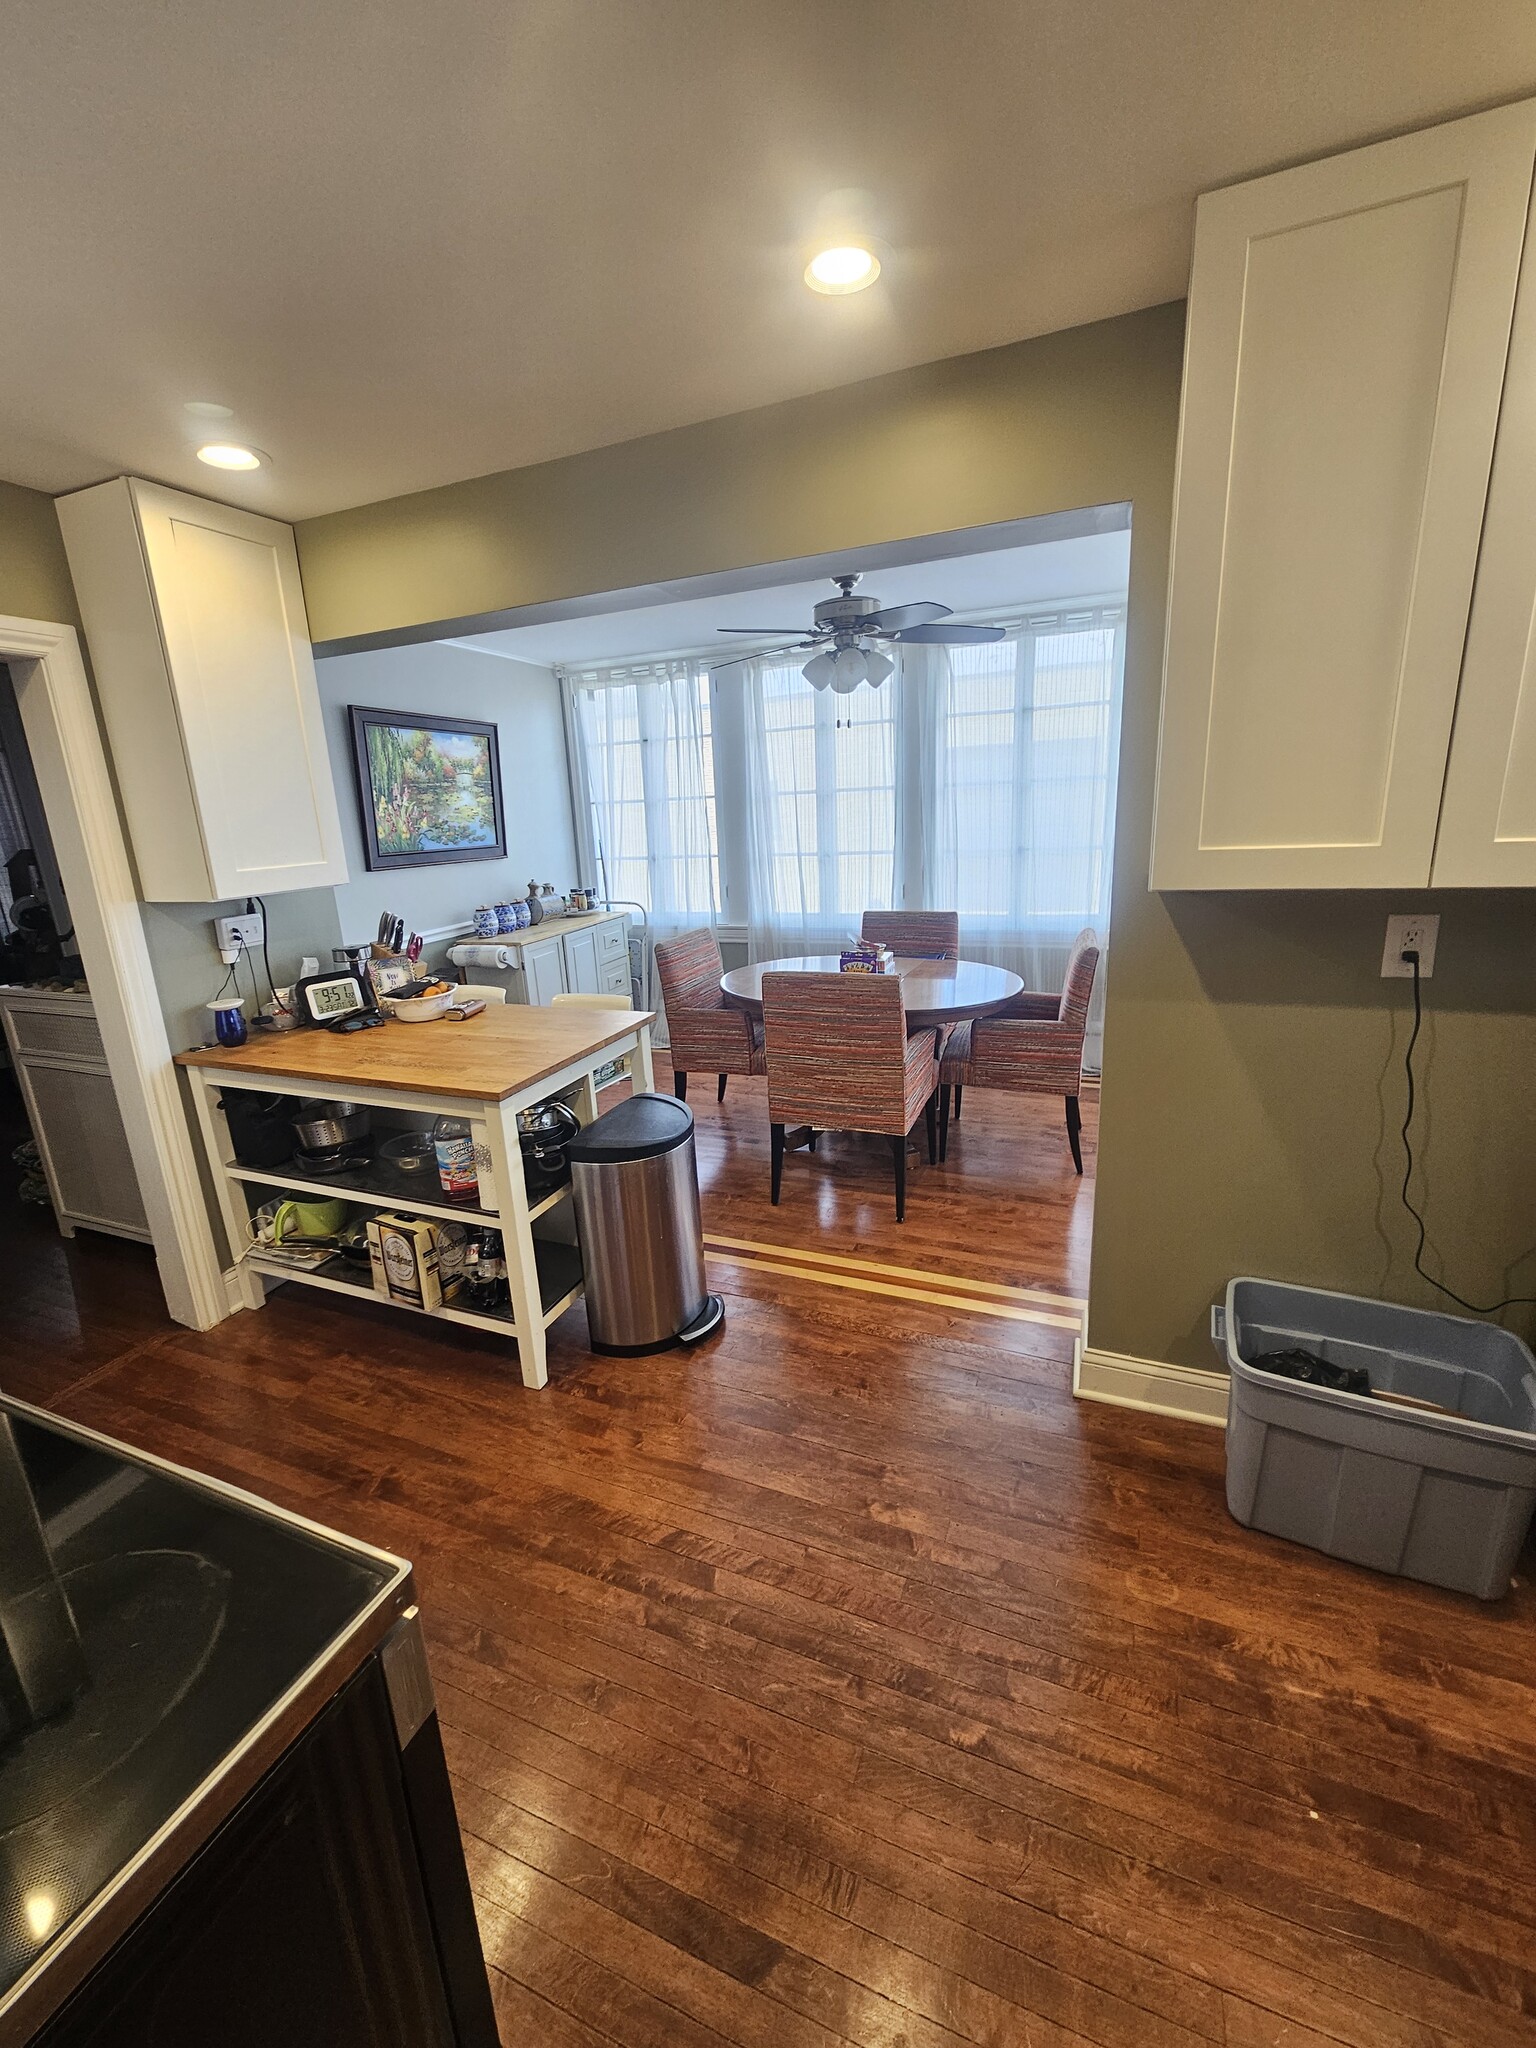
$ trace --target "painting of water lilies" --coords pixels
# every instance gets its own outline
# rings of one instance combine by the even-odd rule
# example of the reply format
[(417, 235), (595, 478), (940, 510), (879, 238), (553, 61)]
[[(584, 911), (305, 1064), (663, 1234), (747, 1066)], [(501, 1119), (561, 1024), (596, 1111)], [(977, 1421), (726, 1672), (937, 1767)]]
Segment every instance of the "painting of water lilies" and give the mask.
[(477, 720), (441, 718), (354, 706), (350, 716), (358, 777), (367, 865), (372, 870), (454, 861), (502, 859), (506, 853), (496, 725)]

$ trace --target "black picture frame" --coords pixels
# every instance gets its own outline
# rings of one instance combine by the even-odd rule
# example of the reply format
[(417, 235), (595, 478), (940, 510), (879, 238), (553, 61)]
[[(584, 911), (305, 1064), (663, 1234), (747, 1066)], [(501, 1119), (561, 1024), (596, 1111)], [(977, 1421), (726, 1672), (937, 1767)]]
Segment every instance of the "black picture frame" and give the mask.
[[(506, 828), (499, 760), (498, 729), (495, 723), (476, 719), (353, 705), (348, 707), (367, 869), (374, 871), (473, 861), (490, 861), (506, 859)], [(378, 759), (369, 735), (383, 729), (402, 734), (441, 735), (457, 741), (471, 741), (484, 750), (486, 792), (491, 803), (490, 840), (479, 838), (466, 845), (401, 846), (401, 821), (390, 816), (389, 805), (401, 792), (380, 791), (377, 784)]]

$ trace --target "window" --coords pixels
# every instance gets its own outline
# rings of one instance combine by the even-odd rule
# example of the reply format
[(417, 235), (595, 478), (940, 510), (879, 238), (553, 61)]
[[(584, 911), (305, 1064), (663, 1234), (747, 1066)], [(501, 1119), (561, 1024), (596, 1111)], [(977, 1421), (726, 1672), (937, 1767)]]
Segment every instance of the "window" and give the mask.
[(754, 659), (711, 676), (702, 658), (567, 675), (593, 855), (608, 893), (645, 904), (658, 926), (720, 921), (727, 902), (759, 957), (834, 950), (871, 907), (959, 908), (966, 952), (1016, 968), (1036, 988), (1057, 985), (1074, 934), (1085, 924), (1107, 927), (1125, 609), (1113, 603), (1023, 616), (1001, 641), (950, 648), (906, 645), (888, 683), (844, 696), (814, 690), (800, 674), (804, 656)]
[(594, 859), (607, 896), (642, 904), (658, 926), (716, 921), (721, 903), (709, 676), (697, 663), (673, 663), (617, 672), (625, 681), (583, 677), (574, 684), (572, 700)]
[(997, 643), (950, 649), (935, 682), (943, 698), (936, 772), (939, 809), (936, 858), (930, 886), (961, 912), (963, 928), (989, 926), (998, 934), (1103, 921), (1107, 914), (1120, 659), (1117, 622), (1092, 614), (1083, 620), (1046, 619)]
[(889, 908), (893, 899), (896, 844), (894, 694), (889, 688), (843, 696), (814, 690), (802, 677), (803, 656), (791, 662), (755, 662), (745, 679), (750, 865), (748, 899), (751, 924), (804, 939), (806, 951), (837, 945), (857, 924), (864, 908)]

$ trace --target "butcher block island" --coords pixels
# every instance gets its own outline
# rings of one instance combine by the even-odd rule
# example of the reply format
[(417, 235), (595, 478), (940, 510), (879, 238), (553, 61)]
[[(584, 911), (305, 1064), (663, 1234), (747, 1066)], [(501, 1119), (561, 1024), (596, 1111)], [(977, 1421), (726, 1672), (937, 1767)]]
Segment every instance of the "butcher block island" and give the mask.
[[(269, 1286), (289, 1281), (381, 1301), (514, 1339), (523, 1382), (532, 1388), (547, 1385), (546, 1330), (584, 1294), (569, 1186), (530, 1184), (519, 1118), (539, 1105), (560, 1102), (585, 1126), (598, 1115), (598, 1074), (627, 1056), (636, 1089), (653, 1087), (649, 1011), (495, 1005), (461, 1022), (399, 1023), (346, 1033), (310, 1029), (265, 1035), (238, 1047), (208, 1046), (176, 1055), (187, 1072), (242, 1298), (251, 1309), (263, 1307)], [(329, 1158), (301, 1150), (292, 1127), (315, 1101), (353, 1105), (367, 1132)], [(421, 1243), (422, 1286), (380, 1293), (379, 1239), (387, 1233), (392, 1243)], [(469, 1127), (457, 1141), (470, 1183), (448, 1194), (435, 1159), (420, 1144), (443, 1119)], [(474, 1287), (454, 1260), (479, 1253)], [(498, 1237), (506, 1278), (488, 1281)]]

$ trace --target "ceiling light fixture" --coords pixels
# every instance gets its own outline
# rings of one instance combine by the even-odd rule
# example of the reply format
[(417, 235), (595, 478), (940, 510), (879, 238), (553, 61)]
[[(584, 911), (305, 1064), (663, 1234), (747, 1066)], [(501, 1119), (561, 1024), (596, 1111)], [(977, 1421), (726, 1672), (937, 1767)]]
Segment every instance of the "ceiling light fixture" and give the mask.
[(881, 270), (879, 260), (870, 248), (854, 244), (845, 244), (822, 249), (811, 258), (804, 273), (805, 282), (815, 292), (825, 295), (847, 295), (864, 289), (876, 282)]
[(260, 452), (246, 446), (229, 443), (208, 443), (197, 450), (198, 459), (209, 466), (231, 471), (252, 471), (262, 467), (264, 459)]
[(189, 414), (197, 418), (213, 420), (223, 420), (233, 418), (233, 408), (219, 402), (203, 400), (186, 401), (183, 409)]

